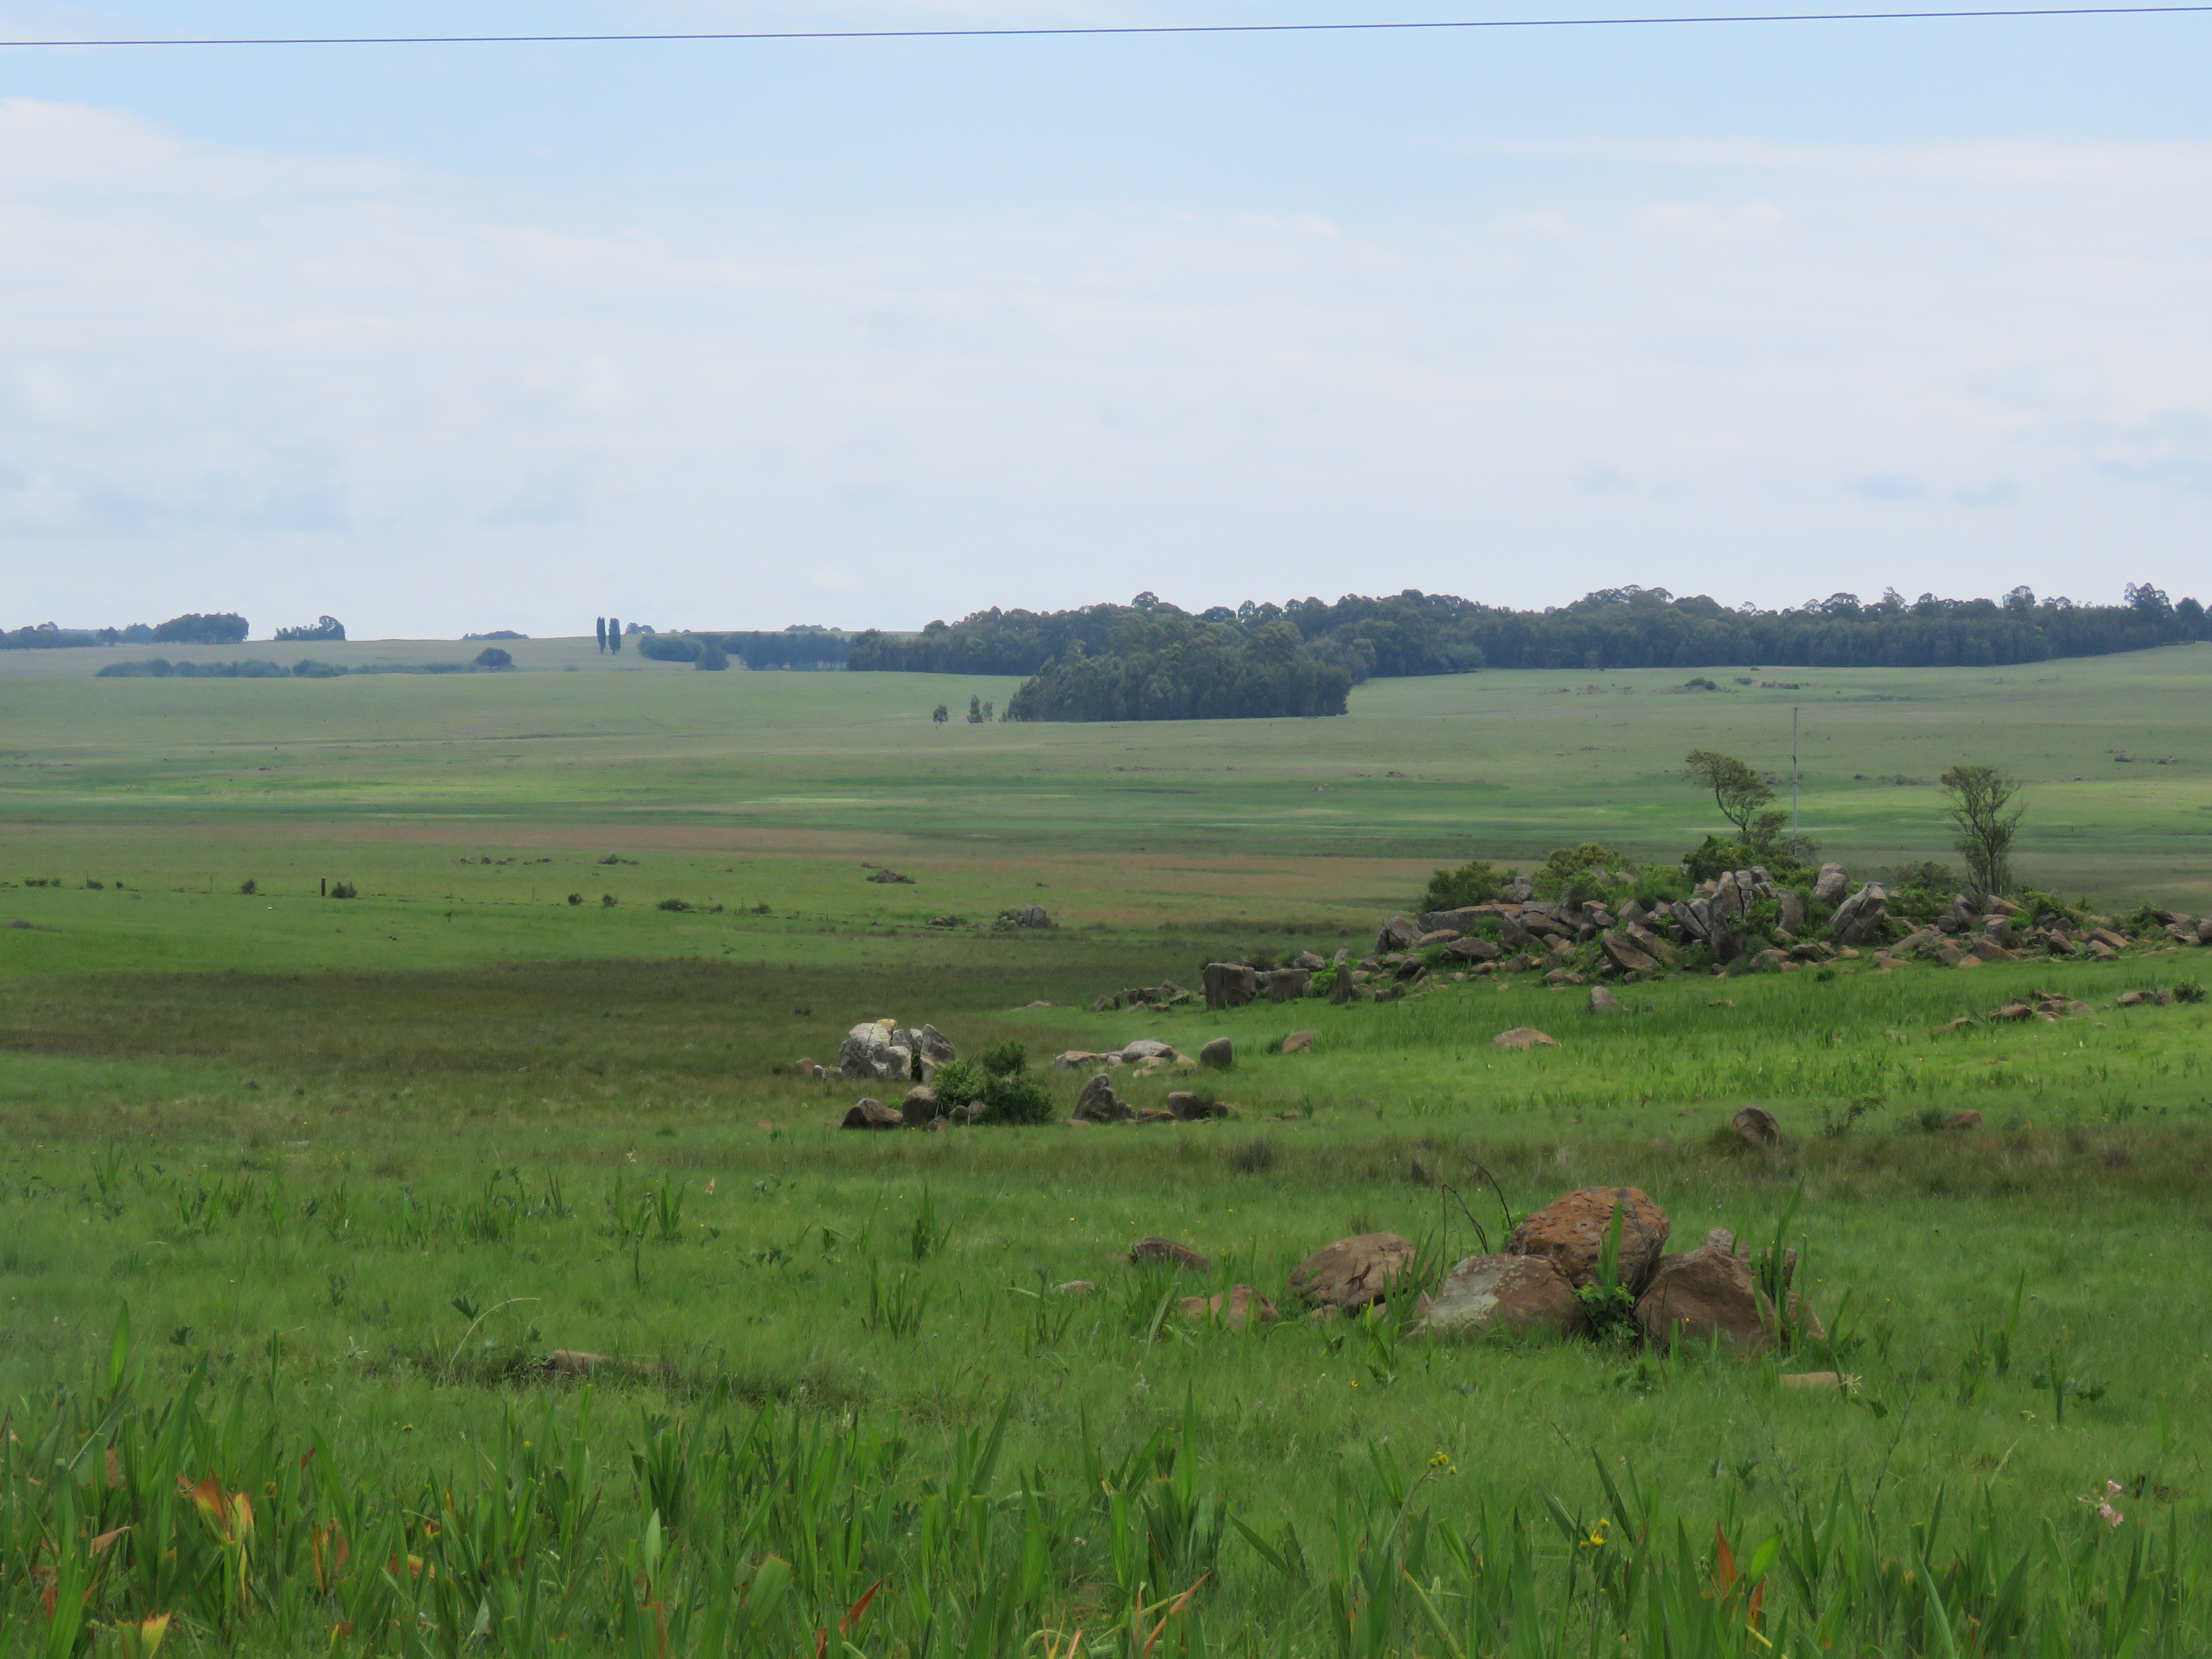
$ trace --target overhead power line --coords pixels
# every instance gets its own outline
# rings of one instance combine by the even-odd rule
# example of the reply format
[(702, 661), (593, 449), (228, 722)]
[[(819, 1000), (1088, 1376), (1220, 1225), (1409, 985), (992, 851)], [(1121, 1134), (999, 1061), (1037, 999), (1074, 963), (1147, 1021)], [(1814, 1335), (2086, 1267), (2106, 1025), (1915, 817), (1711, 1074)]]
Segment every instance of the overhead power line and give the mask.
[(703, 32), (318, 36), (38, 39), (0, 40), (0, 49), (296, 46), (904, 40), (1128, 36), (1237, 35), (1651, 27), (1674, 26), (2165, 15), (2212, 13), (2212, 4), (2182, 4), (1832, 12), (1823, 13), (1272, 23)]

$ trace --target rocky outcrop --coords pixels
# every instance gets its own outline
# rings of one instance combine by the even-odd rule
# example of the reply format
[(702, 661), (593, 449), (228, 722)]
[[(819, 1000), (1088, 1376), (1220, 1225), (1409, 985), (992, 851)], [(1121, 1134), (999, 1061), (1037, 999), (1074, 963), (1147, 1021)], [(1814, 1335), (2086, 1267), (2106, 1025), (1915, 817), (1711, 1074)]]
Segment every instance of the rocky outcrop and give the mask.
[(1133, 1115), (1133, 1109), (1115, 1093), (1106, 1073), (1099, 1071), (1087, 1081), (1079, 1097), (1073, 1115), (1078, 1121), (1091, 1123), (1113, 1123), (1128, 1121)]
[(1569, 1194), (1524, 1218), (1506, 1239), (1508, 1255), (1547, 1256), (1576, 1286), (1595, 1282), (1604, 1247), (1617, 1209), (1622, 1220), (1618, 1268), (1620, 1283), (1640, 1292), (1656, 1268), (1671, 1226), (1663, 1211), (1640, 1189), (1630, 1188), (1589, 1188)]
[(1552, 1261), (1542, 1255), (1493, 1255), (1472, 1256), (1459, 1262), (1438, 1285), (1416, 1330), (1433, 1336), (1474, 1336), (1490, 1331), (1547, 1332), (1566, 1336), (1586, 1331), (1589, 1322), (1573, 1285)]
[(1600, 947), (1608, 964), (1623, 974), (1651, 973), (1659, 966), (1657, 959), (1622, 933), (1607, 929), (1599, 935)]
[(1426, 929), (1411, 917), (1401, 915), (1393, 916), (1378, 932), (1374, 948), (1377, 954), (1408, 950), (1416, 946)]
[(1814, 897), (1823, 903), (1832, 906), (1840, 903), (1850, 890), (1848, 877), (1843, 866), (1839, 863), (1829, 862), (1820, 866), (1814, 887)]
[(1389, 1282), (1416, 1264), (1416, 1251), (1410, 1242), (1394, 1233), (1376, 1233), (1340, 1239), (1310, 1255), (1291, 1276), (1291, 1290), (1309, 1304), (1351, 1312), (1386, 1299)]
[(859, 1024), (851, 1028), (841, 1046), (838, 1073), (843, 1078), (859, 1080), (905, 1079), (909, 1074), (912, 1062), (911, 1044), (896, 1042), (895, 1035), (908, 1035), (898, 1031), (894, 1022), (887, 1020)]

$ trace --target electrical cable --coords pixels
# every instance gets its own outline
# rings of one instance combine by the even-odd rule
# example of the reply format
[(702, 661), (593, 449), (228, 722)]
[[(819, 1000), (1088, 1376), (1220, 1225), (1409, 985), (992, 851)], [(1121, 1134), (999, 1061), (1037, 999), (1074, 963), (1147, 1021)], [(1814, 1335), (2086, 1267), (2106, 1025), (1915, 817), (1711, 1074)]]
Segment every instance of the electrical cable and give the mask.
[(1231, 24), (1127, 25), (782, 31), (332, 36), (33, 39), (0, 40), (0, 49), (422, 46), (976, 40), (1131, 36), (1233, 35), (1656, 27), (1717, 25), (2167, 15), (2212, 13), (2212, 3), (1766, 14)]

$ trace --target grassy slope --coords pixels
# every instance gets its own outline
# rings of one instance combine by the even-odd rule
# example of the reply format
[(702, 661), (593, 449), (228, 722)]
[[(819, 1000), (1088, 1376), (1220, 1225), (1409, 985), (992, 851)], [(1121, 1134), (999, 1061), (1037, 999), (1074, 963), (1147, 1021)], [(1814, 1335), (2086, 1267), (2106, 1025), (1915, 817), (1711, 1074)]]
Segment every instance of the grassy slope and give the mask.
[[(1906, 1510), (1942, 1486), (1991, 1486), (2008, 1515), (2079, 1522), (2074, 1496), (2110, 1476), (2167, 1491), (2149, 1513), (2204, 1514), (2202, 1472), (2173, 1431), (2212, 1407), (2193, 1290), (2212, 1263), (2203, 1229), (2174, 1224), (2200, 1183), (2208, 1111), (2202, 1009), (2112, 1010), (2118, 990), (2196, 973), (2195, 957), (1639, 987), (1612, 1022), (1534, 982), (1442, 988), (1408, 1006), (1132, 1017), (1076, 1012), (1096, 991), (1175, 974), (1287, 919), (1264, 943), (1330, 948), (1442, 857), (1589, 837), (1679, 847), (1704, 821), (1666, 765), (1692, 742), (1749, 751), (1799, 693), (1575, 695), (1586, 676), (1505, 676), (1366, 687), (1345, 721), (1160, 728), (931, 728), (926, 708), (969, 688), (919, 678), (685, 674), (284, 684), (0, 681), (10, 748), (3, 875), (127, 880), (129, 886), (9, 889), (5, 910), (57, 931), (0, 930), (0, 1108), (8, 1111), (0, 1383), (10, 1395), (85, 1372), (126, 1296), (156, 1380), (206, 1357), (225, 1389), (266, 1371), (269, 1334), (283, 1334), (283, 1394), (389, 1468), (441, 1472), (506, 1403), (498, 1369), (521, 1347), (582, 1346), (665, 1362), (595, 1430), (618, 1468), (637, 1406), (695, 1413), (708, 1376), (763, 1396), (897, 1409), (925, 1445), (1015, 1397), (1014, 1462), (1071, 1479), (1079, 1419), (1124, 1446), (1198, 1395), (1209, 1435), (1206, 1475), (1263, 1529), (1324, 1506), (1328, 1479), (1379, 1441), (1417, 1461), (1440, 1449), (1475, 1477), (1449, 1502), (1551, 1488), (1589, 1498), (1590, 1453), (1629, 1459), (1693, 1515), (1727, 1504), (1753, 1520), (1847, 1472)], [(1139, 1233), (1182, 1236), (1263, 1286), (1328, 1237), (1376, 1227), (1436, 1235), (1456, 1188), (1481, 1217), (1480, 1165), (1523, 1206), (1588, 1181), (1645, 1185), (1692, 1241), (1713, 1222), (1767, 1230), (1795, 1186), (1822, 1310), (1855, 1291), (1858, 1369), (1889, 1417), (1779, 1394), (1757, 1367), (1651, 1376), (1607, 1354), (1451, 1350), (1376, 1364), (1310, 1331), (1129, 1340), (1119, 1253)], [(1838, 677), (1807, 817), (1839, 845), (1931, 850), (1932, 790), (1870, 777), (1928, 777), (1961, 751), (2010, 761), (2034, 776), (2046, 831), (2075, 813), (2100, 863), (2047, 835), (2030, 856), (2084, 886), (2189, 888), (2203, 769), (2184, 727), (2209, 656), (2179, 651), (2050, 669), (2051, 690), (1984, 675)], [(1230, 1125), (856, 1137), (830, 1127), (853, 1094), (775, 1070), (879, 1014), (938, 1021), (965, 1048), (1018, 1034), (1038, 1053), (1149, 1036), (1238, 1040)], [(659, 1182), (684, 1195), (680, 1245), (617, 1249), (606, 1200)], [(506, 1170), (536, 1194), (558, 1177), (574, 1214), (486, 1238), (467, 1219)], [(2093, 1016), (1936, 1037), (1933, 1027), (2043, 985), (2092, 1000)], [(1960, 1364), (2025, 1272), (2030, 1296), (2012, 1371), (1962, 1398)], [(869, 1264), (911, 1270), (932, 1297), (916, 1337), (866, 1329)], [(1110, 1298), (1042, 1346), (1027, 1321), (1037, 1273), (1105, 1284)], [(1073, 925), (1038, 938), (917, 927), (940, 908), (976, 916), (1035, 897)], [(1773, 1161), (1717, 1149), (1712, 1130), (1754, 1099), (1783, 1117), (1793, 1150)], [(954, 1229), (947, 1252), (915, 1268), (903, 1243), (924, 1188)], [(2106, 1390), (2058, 1426), (2034, 1375), (2053, 1370)], [(1257, 1628), (1275, 1611), (1243, 1557), (1221, 1592)], [(1488, 1037), (1524, 1022), (1560, 1036), (1559, 1051), (1501, 1054)], [(1967, 1106), (1990, 1120), (1979, 1135), (1929, 1135), (1919, 1120)], [(354, 878), (369, 896), (346, 906), (305, 897), (319, 874)], [(1261, 1052), (1295, 1024), (1321, 1031), (1311, 1056)], [(920, 885), (864, 884), (860, 860), (897, 862)], [(2139, 745), (2183, 764), (2122, 767), (2100, 751)], [(470, 1306), (528, 1297), (466, 1339)], [(1228, 1154), (1259, 1139), (1274, 1162), (1241, 1174)], [(726, 904), (721, 915), (651, 908), (670, 894)]]

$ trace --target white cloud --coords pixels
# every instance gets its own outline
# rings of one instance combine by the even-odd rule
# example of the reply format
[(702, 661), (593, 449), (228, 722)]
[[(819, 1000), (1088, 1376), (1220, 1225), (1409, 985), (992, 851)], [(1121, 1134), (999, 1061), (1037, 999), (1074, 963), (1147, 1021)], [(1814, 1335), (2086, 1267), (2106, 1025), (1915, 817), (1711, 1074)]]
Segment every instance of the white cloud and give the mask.
[[(2184, 207), (2212, 182), (2212, 146), (1998, 145), (1856, 150), (1726, 145), (1582, 145), (1517, 203), (1408, 222), (1129, 207), (930, 218), (769, 222), (709, 201), (653, 209), (587, 198), (535, 213), (490, 186), (382, 164), (240, 153), (184, 143), (130, 116), (17, 100), (0, 118), (0, 535), (68, 541), (72, 556), (9, 574), (15, 615), (96, 623), (234, 604), (262, 621), (334, 611), (358, 634), (450, 629), (493, 612), (540, 634), (611, 608), (667, 624), (913, 623), (978, 605), (1076, 603), (1152, 588), (1186, 604), (1411, 585), (1526, 605), (1630, 581), (1796, 603), (1816, 587), (2089, 590), (2081, 562), (2118, 539), (2136, 550), (2136, 574), (2187, 592), (2203, 534), (2212, 449), (2194, 404), (2212, 368), (2212, 238)], [(1896, 514), (1876, 555), (1837, 479), (1860, 498), (2016, 507), (2003, 514)]]

